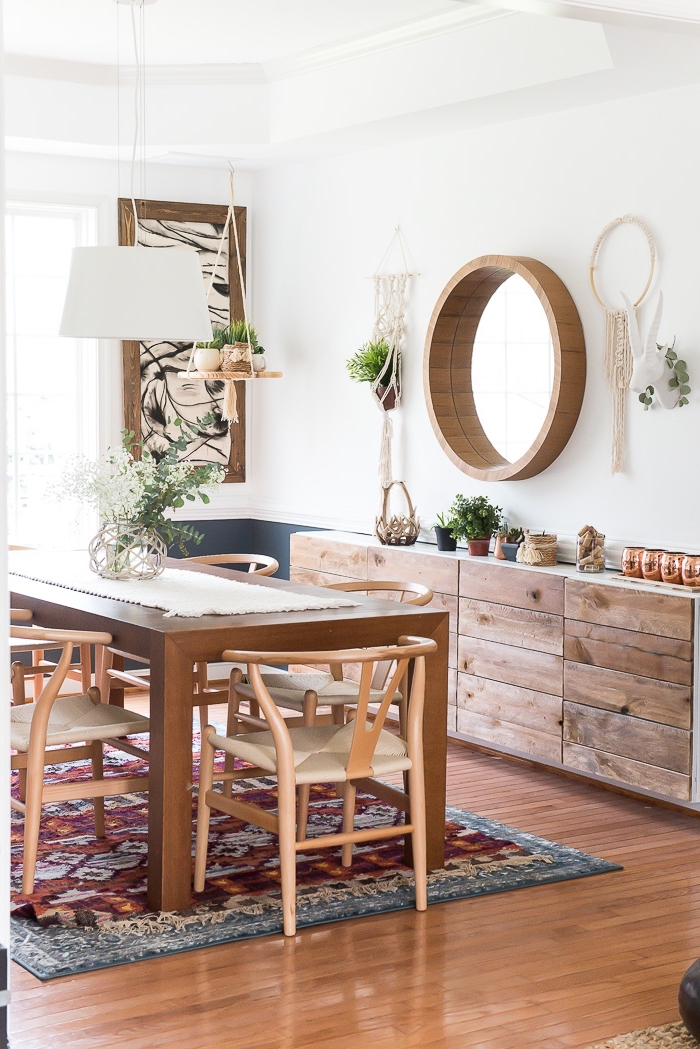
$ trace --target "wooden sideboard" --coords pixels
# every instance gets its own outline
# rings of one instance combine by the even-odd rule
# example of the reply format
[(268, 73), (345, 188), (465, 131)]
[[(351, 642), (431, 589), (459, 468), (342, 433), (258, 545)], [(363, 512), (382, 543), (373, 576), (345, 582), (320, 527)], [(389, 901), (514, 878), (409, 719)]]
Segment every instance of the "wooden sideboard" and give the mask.
[(697, 748), (692, 733), (698, 717), (695, 672), (697, 661), (699, 594), (685, 588), (626, 579), (616, 572), (580, 575), (571, 564), (542, 569), (489, 558), (469, 557), (465, 550), (444, 554), (428, 543), (405, 548), (383, 546), (371, 536), (337, 532), (301, 532), (291, 535), (291, 580), (317, 585), (351, 579), (394, 579), (424, 583), (434, 591), (433, 606), (450, 612), (448, 734), (498, 750), (523, 756), (634, 790), (688, 804), (700, 801)]

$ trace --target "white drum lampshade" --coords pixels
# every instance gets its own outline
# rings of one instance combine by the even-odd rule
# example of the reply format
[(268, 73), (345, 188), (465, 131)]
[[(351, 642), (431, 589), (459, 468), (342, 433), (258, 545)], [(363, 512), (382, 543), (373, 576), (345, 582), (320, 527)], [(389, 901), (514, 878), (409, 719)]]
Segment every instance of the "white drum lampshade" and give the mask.
[(138, 246), (74, 247), (68, 287), (59, 334), (63, 336), (144, 341), (167, 340), (181, 342), (210, 341), (213, 336), (199, 255), (191, 248), (151, 248)]

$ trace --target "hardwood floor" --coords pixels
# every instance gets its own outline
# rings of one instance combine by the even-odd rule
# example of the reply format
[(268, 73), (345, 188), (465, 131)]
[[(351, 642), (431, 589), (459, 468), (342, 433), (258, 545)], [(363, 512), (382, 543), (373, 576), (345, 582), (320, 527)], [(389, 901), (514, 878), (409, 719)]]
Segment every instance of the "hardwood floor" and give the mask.
[(12, 971), (11, 1049), (85, 1049), (95, 1047), (194, 1049), (394, 1049), (398, 1046), (426, 1049), (523, 1049), (575, 1049), (622, 1032), (677, 1020), (676, 995), (681, 976), (700, 951), (700, 821), (452, 743), (449, 749), (448, 802), (623, 864), (623, 872), (433, 906), (424, 914), (408, 911), (302, 930), (290, 943), (278, 935), (42, 983), (15, 965)]

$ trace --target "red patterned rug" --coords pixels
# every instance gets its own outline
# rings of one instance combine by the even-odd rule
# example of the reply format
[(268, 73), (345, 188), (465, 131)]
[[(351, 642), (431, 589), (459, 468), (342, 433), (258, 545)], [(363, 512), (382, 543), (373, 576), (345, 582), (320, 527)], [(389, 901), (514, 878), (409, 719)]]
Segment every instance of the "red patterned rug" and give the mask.
[[(13, 813), (13, 958), (43, 979), (241, 938), (278, 932), (281, 926), (278, 843), (275, 835), (223, 814), (212, 814), (206, 891), (193, 895), (191, 909), (173, 914), (149, 913), (146, 896), (148, 800), (146, 793), (106, 799), (106, 838), (95, 839), (91, 802), (75, 801), (45, 807), (42, 822), (35, 891), (30, 898), (21, 896), (22, 821)], [(618, 869), (613, 864), (457, 809), (447, 809), (445, 870), (430, 874), (429, 902), (502, 891)], [(355, 846), (352, 869), (340, 866), (340, 851), (326, 848), (299, 856), (297, 867), (298, 926), (413, 907), (412, 871), (402, 863), (403, 841), (397, 840)], [(312, 788), (308, 835), (334, 832), (342, 824), (342, 804), (331, 786)], [(400, 822), (404, 816), (378, 799), (358, 795), (356, 827), (368, 827)], [(273, 780), (247, 780), (234, 785), (249, 800), (274, 810), (277, 801)], [(112, 766), (139, 772), (142, 762), (112, 751), (106, 756), (105, 775)], [(65, 765), (46, 770), (49, 777), (60, 780), (69, 774)], [(70, 769), (72, 779), (81, 768), (88, 777), (88, 764)]]

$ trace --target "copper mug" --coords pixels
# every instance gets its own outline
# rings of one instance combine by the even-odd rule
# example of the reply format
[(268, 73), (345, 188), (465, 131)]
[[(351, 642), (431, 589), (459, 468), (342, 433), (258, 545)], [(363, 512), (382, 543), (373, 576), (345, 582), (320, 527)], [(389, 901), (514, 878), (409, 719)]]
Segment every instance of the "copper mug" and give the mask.
[(635, 578), (642, 578), (641, 559), (643, 548), (635, 547), (628, 547), (623, 550), (621, 562), (622, 572), (624, 576)]
[(661, 561), (664, 551), (659, 549), (644, 549), (641, 554), (640, 561), (642, 575), (644, 579), (655, 581), (661, 581)]
[(665, 583), (682, 585), (682, 565), (686, 554), (675, 552), (666, 552), (661, 556), (660, 566), (661, 580)]
[(696, 555), (685, 555), (682, 564), (682, 582), (685, 586), (695, 588), (700, 588), (700, 556)]

